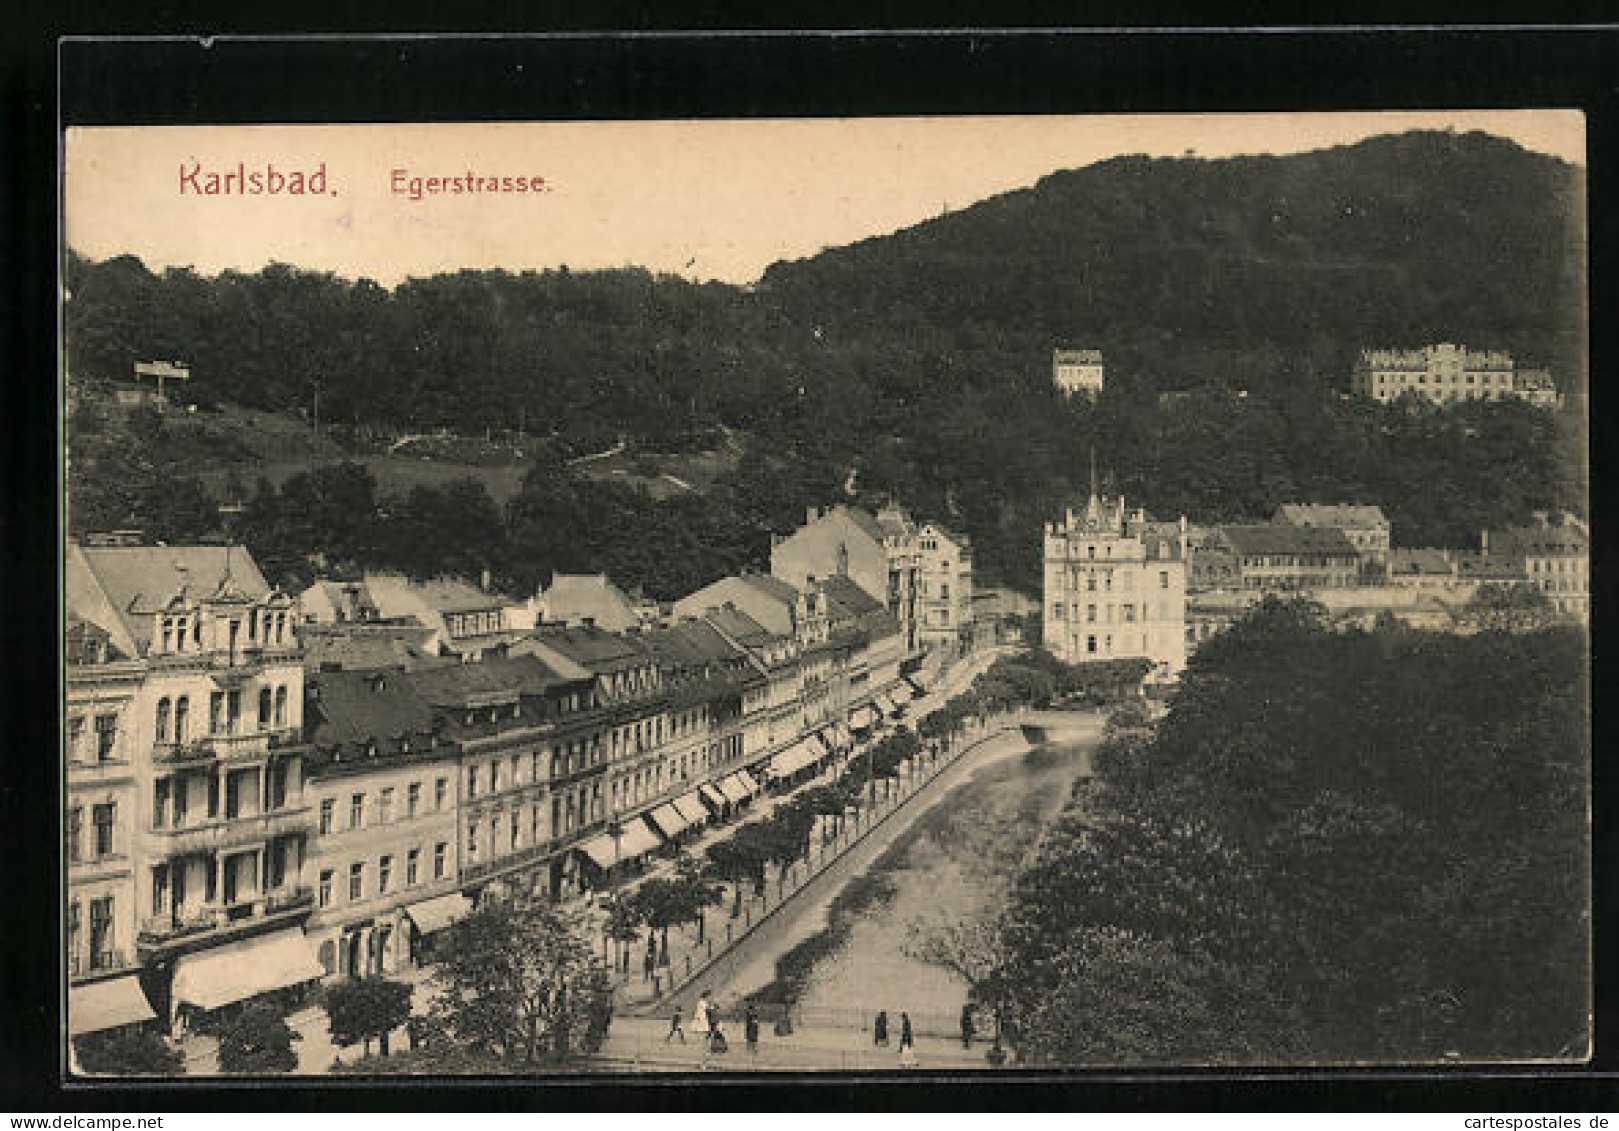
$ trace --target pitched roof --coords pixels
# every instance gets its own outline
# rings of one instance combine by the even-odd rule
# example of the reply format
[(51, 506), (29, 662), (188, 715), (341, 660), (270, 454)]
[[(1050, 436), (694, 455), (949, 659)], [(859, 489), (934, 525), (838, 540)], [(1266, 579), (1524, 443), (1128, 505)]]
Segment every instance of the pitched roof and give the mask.
[(552, 687), (573, 681), (557, 672), (537, 656), (524, 656), (492, 659), (477, 663), (457, 664), (409, 673), (408, 677), (422, 699), (436, 707), (457, 707), (499, 701), (511, 701), (524, 694), (537, 695)]
[(510, 603), (509, 599), (483, 590), (459, 579), (441, 578), (425, 581), (414, 581), (394, 574), (367, 574), (365, 584), (380, 608), (392, 615), (390, 598), (404, 595), (407, 601), (413, 600), (440, 614), (450, 614), (501, 608)]
[(775, 638), (772, 633), (749, 615), (731, 604), (708, 611), (703, 617), (721, 632), (746, 647), (753, 648), (765, 646)]
[(834, 575), (818, 581), (828, 596), (829, 619), (835, 622), (841, 619), (853, 619), (875, 612), (883, 611), (884, 605), (847, 576)]
[(1444, 549), (1437, 548), (1395, 548), (1390, 551), (1389, 572), (1394, 575), (1450, 575), (1456, 573), (1456, 565)]
[(1265, 524), (1229, 525), (1222, 527), (1223, 536), (1238, 554), (1248, 555), (1271, 554), (1311, 554), (1354, 557), (1358, 552), (1338, 527), (1293, 526), (1284, 523)]
[(885, 539), (885, 529), (873, 515), (863, 509), (842, 504), (836, 504), (822, 519), (840, 515), (876, 541), (880, 543)]
[(1314, 527), (1364, 528), (1386, 526), (1388, 522), (1379, 506), (1354, 504), (1280, 504), (1275, 515), (1275, 521), (1299, 526)]
[(648, 657), (645, 645), (633, 638), (592, 626), (566, 626), (549, 625), (540, 627), (534, 635), (534, 639), (586, 670), (597, 674), (622, 670), (644, 664)]
[(431, 627), (415, 624), (382, 624), (375, 622), (348, 622), (337, 625), (305, 624), (299, 630), (300, 640), (305, 649), (305, 667), (312, 670), (333, 666), (342, 669), (369, 669), (389, 667), (421, 667), (460, 662), (452, 658), (438, 657), (426, 648), (435, 631)]
[(576, 575), (554, 574), (550, 587), (543, 594), (545, 611), (549, 620), (579, 624), (588, 618), (601, 627), (617, 631), (623, 631), (636, 625), (638, 621), (634, 602), (604, 574)]
[(654, 630), (644, 634), (643, 639), (663, 666), (676, 670), (702, 668), (715, 664), (732, 663), (743, 655), (709, 624), (697, 619), (689, 619), (668, 627)]
[(434, 712), (430, 703), (420, 694), (413, 679), (398, 671), (354, 671), (312, 673), (307, 679), (306, 731), (309, 741), (318, 746), (368, 742), (375, 739), (389, 739), (433, 730)]
[(766, 597), (792, 607), (797, 603), (798, 590), (789, 583), (769, 574), (752, 573), (741, 575), (740, 580)]
[[(263, 600), (272, 590), (246, 548), (227, 546), (94, 546), (74, 544), (66, 567), (71, 576), (81, 562), (89, 577), (84, 579), (101, 593), (120, 623), (101, 625), (116, 636), (115, 627), (143, 655), (152, 635), (152, 617), (183, 588), (191, 599), (207, 598), (225, 589), (235, 589), (248, 599)], [(69, 577), (66, 588), (68, 609), (96, 622), (94, 599)], [(75, 596), (83, 598), (85, 607), (75, 608)]]

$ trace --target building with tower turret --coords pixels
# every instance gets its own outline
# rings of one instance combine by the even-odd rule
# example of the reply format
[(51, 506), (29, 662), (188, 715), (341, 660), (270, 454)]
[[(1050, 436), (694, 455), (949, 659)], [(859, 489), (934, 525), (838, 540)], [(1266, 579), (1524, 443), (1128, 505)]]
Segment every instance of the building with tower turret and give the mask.
[(1150, 660), (1156, 679), (1174, 679), (1185, 666), (1185, 609), (1187, 543), (1186, 518), (1173, 522), (1152, 521), (1142, 510), (1128, 511), (1123, 496), (1108, 497), (1098, 492), (1093, 460), (1090, 495), (1083, 510), (1067, 509), (1061, 521), (1046, 524), (1044, 532), (1044, 644), (1056, 657), (1071, 663), (1138, 658)]

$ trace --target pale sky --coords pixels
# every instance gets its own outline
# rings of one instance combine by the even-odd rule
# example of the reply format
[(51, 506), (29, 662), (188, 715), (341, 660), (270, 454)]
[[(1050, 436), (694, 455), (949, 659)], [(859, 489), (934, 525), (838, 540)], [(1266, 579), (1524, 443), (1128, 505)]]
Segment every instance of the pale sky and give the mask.
[[(66, 134), (64, 197), (68, 246), (93, 259), (133, 253), (154, 270), (186, 264), (207, 275), (229, 268), (254, 271), (273, 260), (384, 283), (464, 268), (542, 269), (564, 265), (576, 270), (631, 265), (698, 278), (751, 283), (772, 263), (893, 231), (1033, 182), (1057, 169), (1078, 168), (1118, 154), (1219, 156), (1298, 152), (1416, 128), (1484, 130), (1580, 165), (1586, 161), (1582, 113), (1539, 110), (1384, 113), (968, 117), (856, 119), (72, 128)], [(250, 170), (327, 170), (327, 193), (313, 196), (210, 196), (181, 191), (183, 171), (200, 164), (199, 187), (207, 171), (235, 171), (240, 161)], [(395, 169), (416, 176), (542, 177), (548, 191), (521, 195), (443, 195), (415, 201), (391, 192)]]

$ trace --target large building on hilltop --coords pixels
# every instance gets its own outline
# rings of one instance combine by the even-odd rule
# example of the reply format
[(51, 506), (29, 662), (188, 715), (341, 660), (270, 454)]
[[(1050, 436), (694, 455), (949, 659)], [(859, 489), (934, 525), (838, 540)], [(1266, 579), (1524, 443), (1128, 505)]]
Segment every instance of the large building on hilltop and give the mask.
[(1053, 351), (1053, 383), (1058, 390), (1068, 396), (1082, 395), (1096, 397), (1103, 391), (1105, 375), (1103, 354), (1098, 349), (1058, 349)]
[(1516, 370), (1512, 354), (1498, 350), (1473, 350), (1449, 342), (1413, 349), (1366, 348), (1360, 354), (1351, 377), (1351, 392), (1387, 404), (1410, 392), (1439, 405), (1453, 404), (1471, 400), (1519, 399), (1538, 407), (1555, 408), (1561, 403), (1547, 371), (1540, 369)]
[(1044, 642), (1057, 658), (1073, 663), (1136, 658), (1150, 660), (1155, 678), (1173, 678), (1185, 667), (1186, 523), (1153, 523), (1143, 511), (1127, 512), (1123, 497), (1103, 498), (1097, 492), (1094, 483), (1087, 505), (1082, 511), (1067, 510), (1062, 521), (1046, 524), (1044, 536)]

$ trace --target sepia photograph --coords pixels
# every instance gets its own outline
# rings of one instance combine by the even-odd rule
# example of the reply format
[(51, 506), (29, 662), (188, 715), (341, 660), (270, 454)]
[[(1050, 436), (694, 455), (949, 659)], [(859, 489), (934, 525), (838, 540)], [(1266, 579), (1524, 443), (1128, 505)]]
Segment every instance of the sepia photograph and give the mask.
[(61, 1062), (69, 1080), (870, 1075), (988, 1079), (1028, 1071), (1582, 1065), (1593, 1055), (1586, 118), (1578, 109), (1429, 110), (197, 125), (67, 126), (61, 145)]

